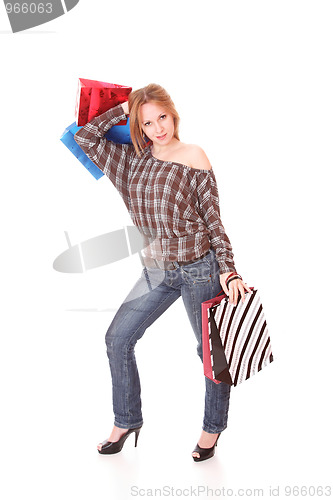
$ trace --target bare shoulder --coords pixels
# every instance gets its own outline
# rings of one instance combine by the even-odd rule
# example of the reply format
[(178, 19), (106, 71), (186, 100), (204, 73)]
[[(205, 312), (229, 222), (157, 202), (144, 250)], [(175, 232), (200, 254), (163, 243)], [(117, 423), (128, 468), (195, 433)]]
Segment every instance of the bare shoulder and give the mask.
[(202, 148), (200, 146), (192, 144), (188, 144), (190, 145), (186, 145), (186, 152), (188, 159), (188, 165), (193, 168), (198, 169), (209, 170), (212, 168), (208, 158), (206, 154)]

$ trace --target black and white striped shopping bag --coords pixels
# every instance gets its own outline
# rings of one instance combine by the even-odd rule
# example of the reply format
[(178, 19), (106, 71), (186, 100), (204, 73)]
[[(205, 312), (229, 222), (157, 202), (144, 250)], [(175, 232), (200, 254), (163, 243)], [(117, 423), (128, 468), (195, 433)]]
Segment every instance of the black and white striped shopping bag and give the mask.
[(258, 290), (251, 288), (252, 293), (246, 293), (244, 303), (239, 299), (236, 306), (229, 304), (228, 296), (222, 295), (202, 303), (202, 327), (204, 372), (207, 377), (218, 383), (222, 381), (235, 386), (246, 380), (273, 361), (273, 357), (270, 339), (262, 305), (259, 295)]

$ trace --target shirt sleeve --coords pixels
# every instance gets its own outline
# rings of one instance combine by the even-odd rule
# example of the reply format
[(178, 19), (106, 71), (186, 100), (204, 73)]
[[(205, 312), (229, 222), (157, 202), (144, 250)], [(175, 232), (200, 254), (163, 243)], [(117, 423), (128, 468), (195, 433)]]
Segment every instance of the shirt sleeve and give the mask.
[(112, 182), (124, 197), (124, 190), (127, 191), (129, 167), (131, 159), (134, 154), (134, 146), (127, 144), (117, 144), (111, 141), (107, 140), (104, 136), (109, 129), (121, 121), (127, 118), (121, 105), (117, 105), (99, 116), (93, 119), (85, 125), (75, 134), (74, 139), (84, 152)]
[(220, 217), (219, 198), (217, 185), (215, 175), (212, 169), (208, 170), (200, 171), (197, 174), (198, 183), (197, 184), (197, 189), (200, 212), (203, 220), (205, 223), (210, 233), (211, 245), (215, 251), (217, 260), (220, 268), (220, 274), (236, 271), (233, 257), (233, 253), (229, 238), (226, 233)]

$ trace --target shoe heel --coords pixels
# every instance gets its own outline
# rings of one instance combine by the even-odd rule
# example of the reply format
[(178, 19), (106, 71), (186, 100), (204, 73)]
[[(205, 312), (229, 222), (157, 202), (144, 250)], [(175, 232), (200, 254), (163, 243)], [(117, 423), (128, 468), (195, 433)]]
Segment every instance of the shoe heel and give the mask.
[(135, 431), (135, 447), (137, 447), (137, 443), (139, 435), (141, 429), (139, 429)]

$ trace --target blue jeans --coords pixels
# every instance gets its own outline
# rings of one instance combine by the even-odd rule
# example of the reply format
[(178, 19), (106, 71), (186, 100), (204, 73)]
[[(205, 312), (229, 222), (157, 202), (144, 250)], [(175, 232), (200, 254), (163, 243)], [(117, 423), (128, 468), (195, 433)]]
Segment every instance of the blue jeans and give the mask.
[[(135, 428), (141, 426), (143, 422), (141, 410), (140, 381), (134, 351), (137, 340), (141, 338), (148, 327), (181, 296), (197, 341), (197, 352), (202, 361), (202, 348), (201, 303), (217, 295), (221, 290), (219, 278), (219, 268), (215, 255), (215, 251), (211, 248), (208, 254), (195, 262), (191, 264), (179, 266), (176, 262), (176, 269), (166, 270), (149, 267), (144, 267), (142, 274), (118, 310), (106, 334), (106, 342), (112, 380), (113, 407), (115, 418), (114, 424), (121, 428)], [(222, 382), (218, 384), (205, 377), (206, 388), (203, 430), (209, 433), (223, 432), (227, 425), (230, 391), (230, 386)]]

